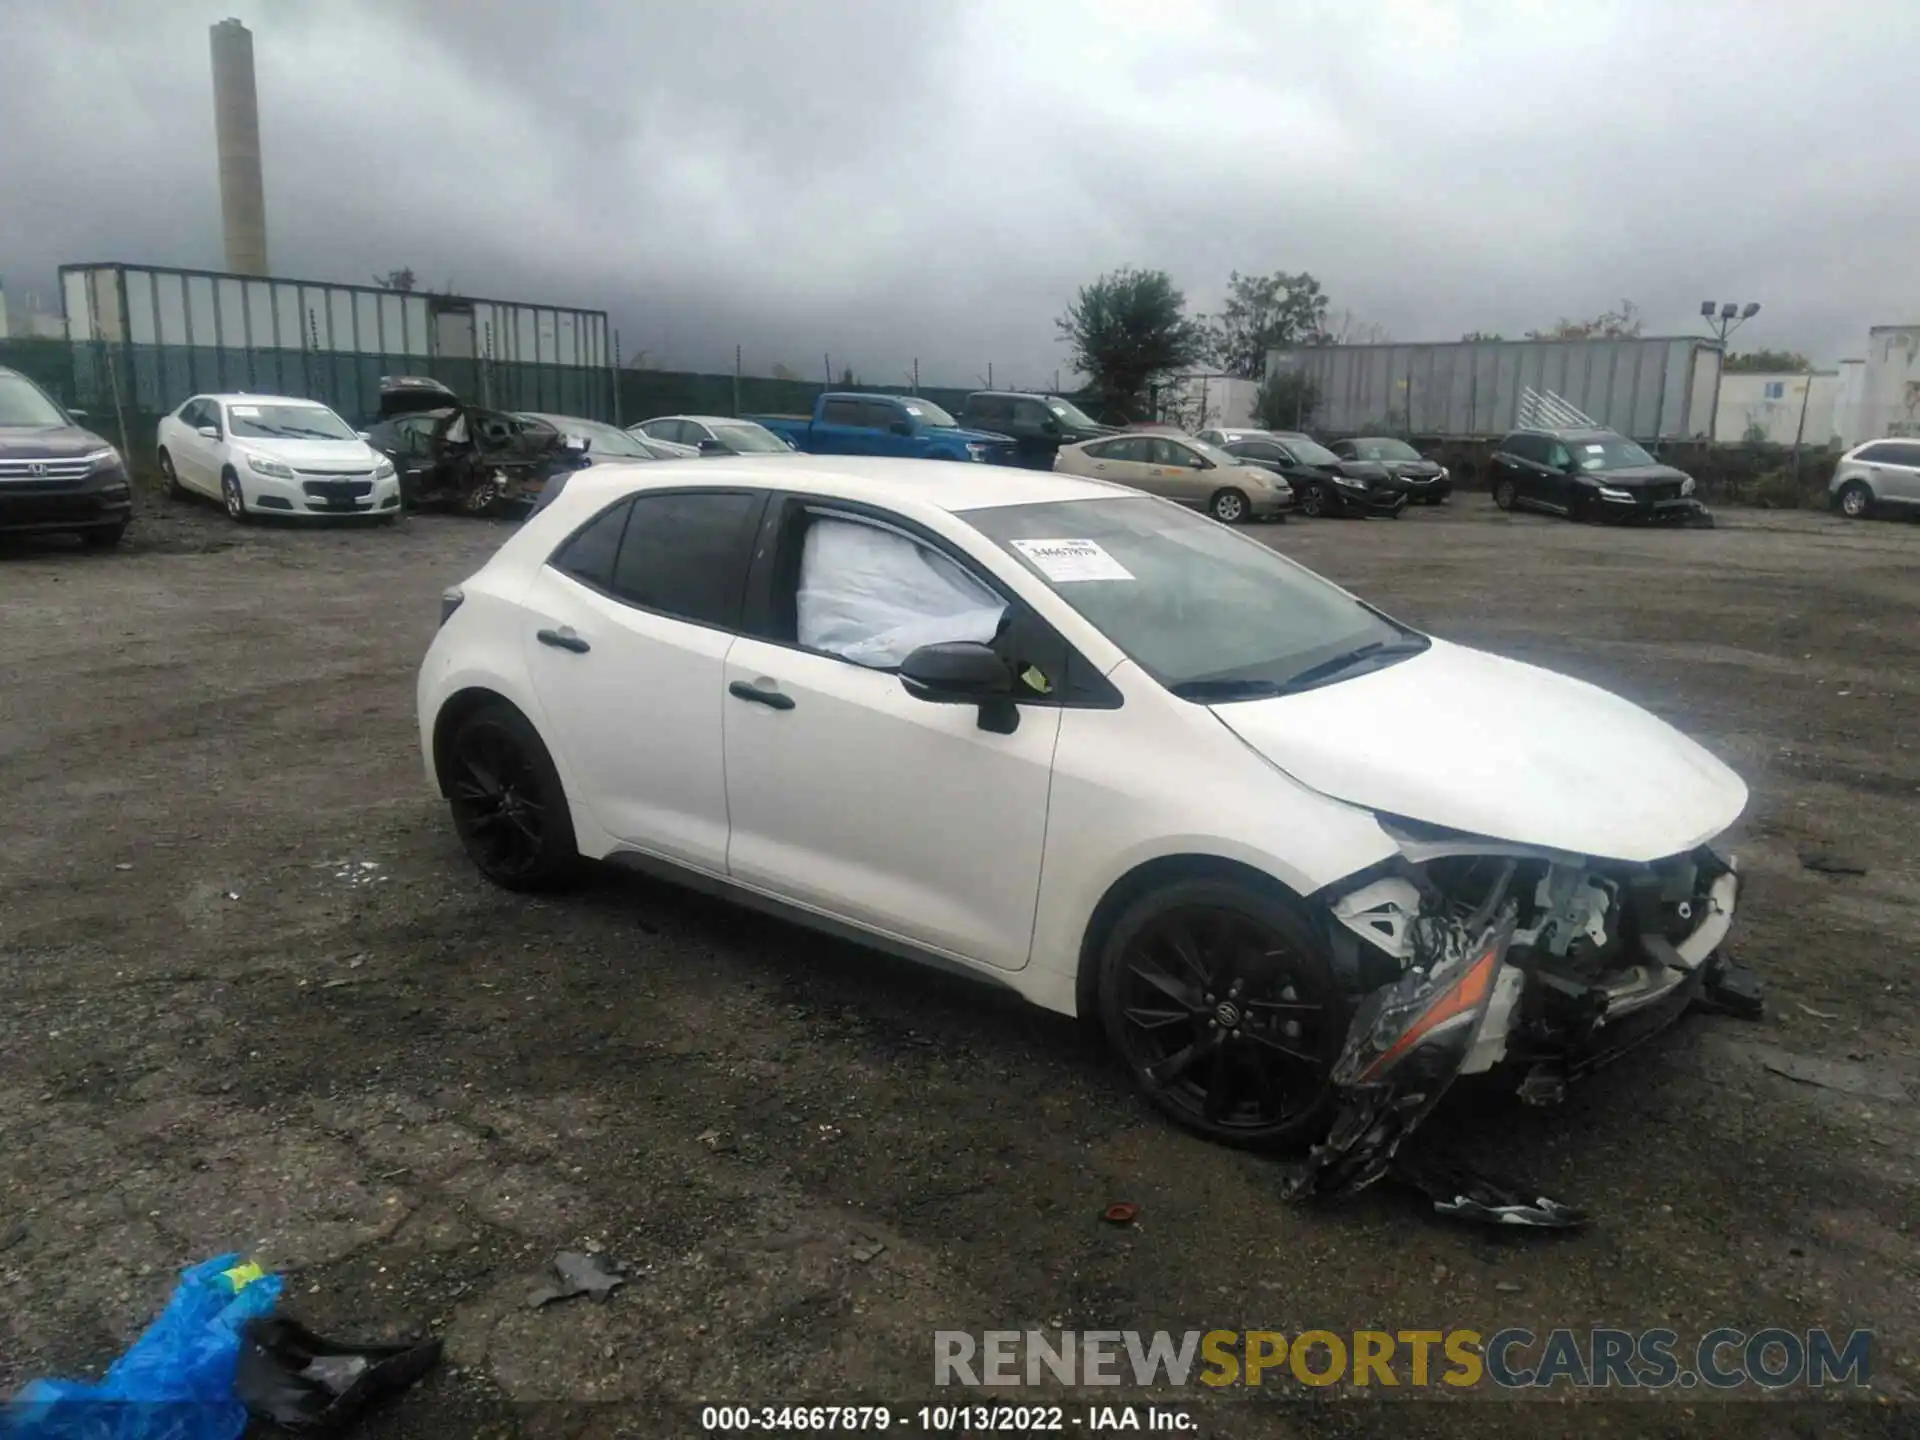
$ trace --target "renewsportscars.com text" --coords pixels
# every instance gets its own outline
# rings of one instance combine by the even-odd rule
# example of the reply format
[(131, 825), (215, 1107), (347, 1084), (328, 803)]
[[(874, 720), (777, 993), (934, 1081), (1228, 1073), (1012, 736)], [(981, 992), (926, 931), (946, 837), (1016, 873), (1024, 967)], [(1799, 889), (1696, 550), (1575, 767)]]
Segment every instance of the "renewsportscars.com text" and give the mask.
[(1871, 1377), (1871, 1331), (1716, 1328), (1688, 1341), (1671, 1329), (1559, 1328), (1543, 1334), (1512, 1326), (1488, 1332), (1462, 1328), (1351, 1331), (1310, 1330), (1291, 1335), (1276, 1331), (934, 1331), (934, 1380), (937, 1385), (994, 1386), (1038, 1385), (1255, 1387), (1270, 1384), (1526, 1389), (1547, 1387), (1734, 1390), (1867, 1385)]

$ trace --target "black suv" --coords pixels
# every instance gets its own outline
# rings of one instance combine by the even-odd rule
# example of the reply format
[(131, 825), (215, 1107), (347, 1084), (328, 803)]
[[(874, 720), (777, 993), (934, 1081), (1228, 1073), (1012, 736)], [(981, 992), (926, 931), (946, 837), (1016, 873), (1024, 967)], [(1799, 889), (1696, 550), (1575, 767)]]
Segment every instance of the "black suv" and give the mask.
[(1658, 462), (1639, 445), (1613, 431), (1601, 428), (1519, 429), (1500, 441), (1490, 461), (1490, 482), (1494, 501), (1502, 510), (1535, 509), (1577, 520), (1620, 521), (1712, 525), (1711, 513), (1693, 496), (1695, 481), (1684, 472)]
[(1409, 502), (1405, 489), (1394, 482), (1383, 465), (1344, 459), (1302, 433), (1217, 428), (1201, 431), (1199, 437), (1237, 457), (1285, 478), (1297, 494), (1296, 510), (1310, 517), (1344, 515), (1397, 517)]
[(131, 490), (123, 456), (101, 437), (75, 423), (85, 412), (67, 412), (27, 376), (0, 366), (0, 532), (67, 532), (79, 534), (90, 547), (105, 548), (119, 544), (131, 515)]
[(1016, 441), (1016, 464), (1026, 468), (1051, 470), (1057, 448), (1117, 432), (1112, 427), (1100, 424), (1062, 397), (1024, 392), (979, 391), (968, 395), (957, 418), (963, 427), (1009, 436)]

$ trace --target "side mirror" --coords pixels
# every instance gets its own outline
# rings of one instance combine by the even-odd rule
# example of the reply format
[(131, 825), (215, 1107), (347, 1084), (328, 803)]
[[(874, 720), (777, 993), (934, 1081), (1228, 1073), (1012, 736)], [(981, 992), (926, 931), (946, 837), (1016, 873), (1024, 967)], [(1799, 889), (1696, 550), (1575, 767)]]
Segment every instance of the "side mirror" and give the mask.
[(197, 432), (201, 437), (218, 442), (222, 437), (219, 427), (212, 425), (202, 425), (197, 428)]
[(1062, 429), (1057, 418), (1050, 415), (1042, 419), (1039, 426), (1043, 432), (1052, 435), (1058, 435)]
[(710, 454), (727, 453), (727, 446), (719, 439), (710, 436), (700, 441), (698, 447), (702, 454)]
[(90, 418), (90, 412), (85, 409), (69, 407), (66, 412), (71, 419), (79, 421), (83, 421)]
[(1010, 735), (1018, 726), (1018, 710), (1011, 698), (1013, 679), (1007, 664), (990, 646), (975, 641), (935, 643), (919, 647), (907, 656), (898, 670), (903, 687), (916, 699), (939, 704), (974, 704), (979, 706), (979, 729)]
[(372, 438), (371, 433), (365, 430), (356, 431), (357, 438), (364, 443), (370, 443)]

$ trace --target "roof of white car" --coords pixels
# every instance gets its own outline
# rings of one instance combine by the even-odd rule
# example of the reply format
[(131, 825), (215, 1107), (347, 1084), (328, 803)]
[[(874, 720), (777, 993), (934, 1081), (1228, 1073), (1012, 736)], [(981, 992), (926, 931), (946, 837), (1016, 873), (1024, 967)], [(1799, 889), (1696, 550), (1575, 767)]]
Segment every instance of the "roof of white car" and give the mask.
[(310, 407), (320, 409), (330, 409), (324, 402), (308, 398), (243, 392), (230, 393), (205, 393), (195, 398), (231, 403), (267, 404)]
[(733, 457), (627, 465), (611, 462), (574, 474), (568, 487), (603, 480), (610, 493), (641, 479), (648, 487), (685, 485), (695, 478), (703, 485), (802, 490), (883, 505), (909, 500), (951, 512), (1014, 505), (1138, 495), (1137, 491), (1104, 481), (1043, 471), (960, 462), (877, 457), (792, 454)]

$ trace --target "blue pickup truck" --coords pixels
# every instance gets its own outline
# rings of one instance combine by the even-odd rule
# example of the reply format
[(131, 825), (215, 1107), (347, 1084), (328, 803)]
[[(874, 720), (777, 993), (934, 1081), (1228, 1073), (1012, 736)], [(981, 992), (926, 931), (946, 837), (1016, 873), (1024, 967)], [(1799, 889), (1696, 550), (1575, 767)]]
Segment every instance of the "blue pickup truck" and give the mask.
[(785, 439), (802, 452), (822, 454), (875, 455), (1006, 464), (1016, 464), (1017, 443), (1009, 436), (963, 428), (944, 410), (921, 397), (868, 393), (828, 392), (818, 397), (812, 417), (760, 415), (746, 417)]

